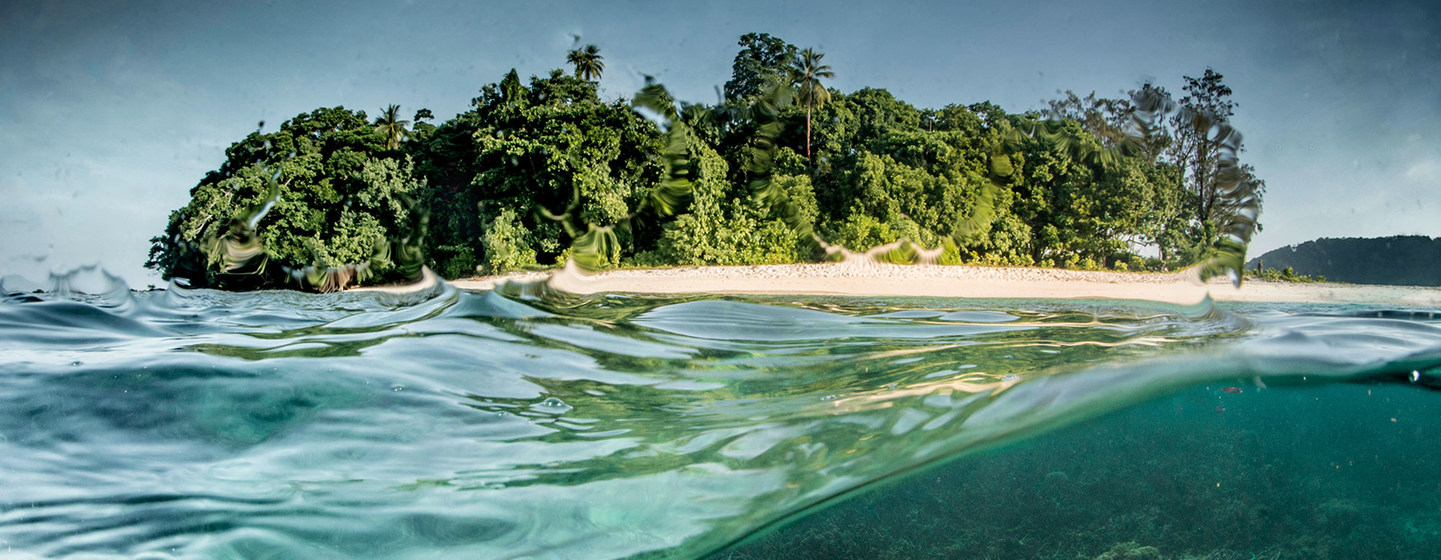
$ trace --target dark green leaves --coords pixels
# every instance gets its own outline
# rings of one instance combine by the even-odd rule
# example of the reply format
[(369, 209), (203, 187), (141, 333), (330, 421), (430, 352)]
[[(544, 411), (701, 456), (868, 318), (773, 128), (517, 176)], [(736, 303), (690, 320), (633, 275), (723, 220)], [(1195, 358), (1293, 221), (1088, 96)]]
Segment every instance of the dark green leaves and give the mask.
[(575, 69), (575, 77), (591, 81), (598, 81), (604, 72), (605, 66), (603, 62), (604, 57), (599, 54), (599, 49), (594, 43), (584, 47), (570, 51), (567, 56), (567, 62), (573, 65)]
[(375, 278), (399, 278), (419, 268), (402, 265), (392, 249), (423, 238), (422, 222), (409, 195), (419, 187), (408, 159), (397, 158), (386, 144), (388, 126), (397, 125), (398, 106), (391, 106), (379, 125), (368, 123), (363, 112), (353, 112), (340, 108), (318, 109), (285, 122), (276, 133), (253, 134), (226, 151), (229, 157), (219, 172), (211, 173), (193, 189), (191, 203), (173, 214), (165, 236), (155, 239), (149, 264), (168, 278), (180, 278), (194, 286), (239, 289), (291, 287), (321, 290), (339, 289), (352, 282)]
[(1076, 267), (1173, 267), (1208, 257), (1203, 274), (1224, 274), (1237, 267), (1257, 223), (1264, 183), (1239, 159), (1241, 136), (1225, 121), (1233, 105), (1218, 73), (1187, 79), (1185, 98), (1177, 104), (1161, 89), (1146, 85), (1127, 100), (1070, 94), (1052, 103), (1048, 115), (1014, 115), (989, 102), (917, 108), (876, 87), (845, 93), (823, 86), (835, 73), (819, 53), (764, 34), (743, 35), (724, 97), (715, 105), (678, 103), (663, 87), (650, 81), (631, 100), (603, 101), (596, 91), (605, 64), (594, 44), (572, 50), (566, 58), (574, 68), (524, 80), (513, 70), (480, 90), (467, 111), (435, 126), (428, 109), (415, 112), (413, 128), (391, 104), (375, 119), (336, 106), (298, 115), (272, 133), (252, 133), (226, 150), (227, 160), (192, 189), (191, 203), (173, 213), (164, 236), (155, 238), (148, 265), (204, 286), (338, 289), (356, 281), (417, 276), (422, 262), (450, 277), (550, 266), (568, 259), (587, 271), (626, 265), (770, 263), (819, 258), (825, 240), (859, 250), (899, 243), (872, 256), (891, 262), (932, 261), (937, 247), (945, 247), (945, 262)]

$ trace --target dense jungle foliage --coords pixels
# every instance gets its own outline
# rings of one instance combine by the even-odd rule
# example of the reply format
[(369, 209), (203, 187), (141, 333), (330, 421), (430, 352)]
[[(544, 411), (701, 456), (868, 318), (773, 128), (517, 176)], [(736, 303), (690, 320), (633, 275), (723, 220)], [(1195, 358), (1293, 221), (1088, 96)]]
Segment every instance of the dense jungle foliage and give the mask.
[[(1217, 203), (1217, 140), (1174, 119), (1147, 133), (1137, 149), (1115, 150), (1125, 139), (1133, 101), (1064, 94), (1042, 111), (1013, 114), (988, 102), (920, 109), (877, 87), (845, 93), (823, 85), (834, 73), (819, 53), (765, 34), (742, 35), (724, 99), (713, 105), (678, 103), (656, 84), (628, 99), (603, 100), (597, 90), (604, 59), (593, 45), (568, 53), (574, 73), (559, 70), (523, 81), (515, 71), (480, 89), (469, 110), (437, 125), (426, 108), (407, 122), (392, 105), (377, 119), (342, 107), (322, 108), (286, 121), (276, 132), (255, 132), (228, 148), (225, 163), (191, 190), (192, 202), (172, 213), (165, 235), (155, 237), (147, 266), (195, 285), (228, 288), (295, 286), (333, 290), (353, 281), (384, 281), (412, 274), (423, 263), (447, 278), (556, 265), (572, 257), (590, 267), (786, 263), (824, 259), (824, 243), (860, 251), (907, 238), (924, 247), (944, 247), (939, 262), (1079, 268), (1170, 269), (1196, 262), (1215, 244), (1228, 207)], [(1181, 105), (1225, 119), (1235, 106), (1221, 76), (1208, 68), (1202, 78), (1187, 78)], [(1244, 177), (1260, 192), (1265, 186), (1243, 165)]]

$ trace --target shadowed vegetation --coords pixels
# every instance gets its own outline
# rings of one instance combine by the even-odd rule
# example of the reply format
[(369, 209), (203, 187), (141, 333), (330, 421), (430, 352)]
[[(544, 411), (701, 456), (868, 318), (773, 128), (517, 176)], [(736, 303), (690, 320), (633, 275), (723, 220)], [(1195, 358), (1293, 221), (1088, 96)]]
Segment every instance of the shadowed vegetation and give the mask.
[(1323, 238), (1277, 249), (1261, 255), (1247, 264), (1250, 273), (1265, 274), (1267, 270), (1285, 279), (1287, 270), (1292, 277), (1318, 277), (1335, 281), (1363, 284), (1441, 286), (1441, 240), (1423, 236), (1393, 236), (1382, 238)]

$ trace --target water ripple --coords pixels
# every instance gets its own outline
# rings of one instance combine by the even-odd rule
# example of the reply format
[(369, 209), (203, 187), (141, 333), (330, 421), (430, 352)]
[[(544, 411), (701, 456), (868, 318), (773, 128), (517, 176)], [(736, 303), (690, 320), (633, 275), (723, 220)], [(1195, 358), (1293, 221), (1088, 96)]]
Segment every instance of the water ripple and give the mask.
[(1027, 437), (1198, 384), (1225, 382), (1280, 386), (1306, 378), (1437, 387), (1441, 325), (1430, 311), (1251, 307), (1199, 315), (1188, 310), (1099, 301), (849, 300), (844, 298), (572, 296), (520, 285), (472, 295), (441, 284), (424, 294), (229, 294), (199, 290), (172, 290), (98, 302), (69, 297), (7, 297), (0, 310), (0, 542), (10, 550), (41, 557), (574, 558), (695, 557), (893, 477), (984, 448)]

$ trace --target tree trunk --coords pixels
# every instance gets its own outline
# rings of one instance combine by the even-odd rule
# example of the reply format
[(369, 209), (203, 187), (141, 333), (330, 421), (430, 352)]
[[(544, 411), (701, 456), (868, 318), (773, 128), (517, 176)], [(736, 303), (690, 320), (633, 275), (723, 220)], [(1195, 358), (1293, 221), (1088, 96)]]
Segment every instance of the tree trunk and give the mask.
[(806, 149), (807, 162), (808, 166), (813, 170), (813, 166), (811, 154), (811, 122), (813, 99), (808, 100), (807, 113)]
[(1211, 159), (1209, 140), (1203, 135), (1200, 139), (1198, 147), (1197, 165), (1195, 171), (1197, 181), (1199, 204), (1199, 212), (1198, 221), (1204, 224), (1210, 220), (1215, 196), (1211, 173), (1212, 164)]

